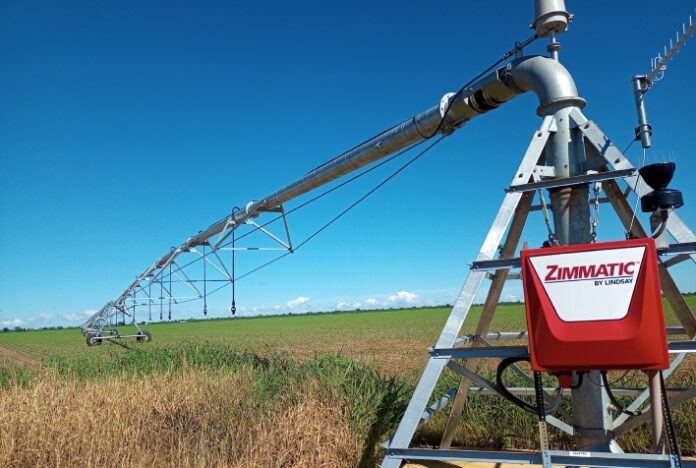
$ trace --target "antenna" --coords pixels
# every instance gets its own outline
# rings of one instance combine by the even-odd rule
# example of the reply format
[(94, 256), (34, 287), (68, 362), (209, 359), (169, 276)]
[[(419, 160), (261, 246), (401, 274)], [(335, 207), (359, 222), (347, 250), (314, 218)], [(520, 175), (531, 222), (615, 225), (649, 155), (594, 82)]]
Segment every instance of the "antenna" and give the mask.
[(651, 59), (651, 71), (646, 75), (646, 79), (650, 84), (662, 80), (664, 77), (664, 73), (667, 68), (667, 64), (684, 45), (691, 35), (693, 35), (696, 30), (696, 23), (691, 16), (689, 16), (687, 28), (687, 23), (682, 23), (682, 31), (681, 38), (678, 30), (676, 33), (676, 43), (671, 38), (669, 41), (669, 50), (665, 44), (662, 52), (655, 57)]
[(655, 57), (651, 59), (651, 69), (649, 73), (645, 75), (635, 75), (632, 80), (634, 98), (638, 120), (638, 125), (635, 130), (636, 134), (636, 139), (640, 139), (643, 149), (651, 148), (652, 126), (648, 123), (644, 100), (644, 96), (654, 83), (662, 80), (667, 69), (667, 64), (684, 45), (689, 38), (696, 30), (696, 23), (690, 15), (687, 23), (683, 23), (681, 37), (679, 31), (676, 32), (676, 43), (671, 38), (669, 41), (669, 50), (665, 44), (662, 52)]

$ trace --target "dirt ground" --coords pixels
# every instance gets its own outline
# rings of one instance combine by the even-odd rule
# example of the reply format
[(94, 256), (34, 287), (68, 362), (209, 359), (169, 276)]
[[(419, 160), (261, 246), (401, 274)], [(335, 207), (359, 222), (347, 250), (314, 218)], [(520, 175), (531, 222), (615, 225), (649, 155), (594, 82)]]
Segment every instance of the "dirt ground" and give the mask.
[(27, 355), (2, 346), (0, 346), (0, 366), (20, 366), (26, 368), (31, 368), (38, 367), (39, 362), (27, 356)]

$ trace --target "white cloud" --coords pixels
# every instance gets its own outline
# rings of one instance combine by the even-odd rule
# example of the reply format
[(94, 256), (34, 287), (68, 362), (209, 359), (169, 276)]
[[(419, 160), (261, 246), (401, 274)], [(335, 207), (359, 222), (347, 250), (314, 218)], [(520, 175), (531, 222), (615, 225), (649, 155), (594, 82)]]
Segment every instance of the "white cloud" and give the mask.
[(53, 314), (49, 313), (42, 313), (38, 315), (38, 320), (44, 321), (48, 321), (52, 319), (53, 319)]
[(64, 313), (63, 315), (62, 313), (62, 318), (68, 321), (79, 321), (83, 320), (83, 316), (81, 314), (71, 313)]
[(417, 300), (419, 296), (412, 292), (402, 290), (393, 294), (388, 297), (388, 302), (393, 303), (401, 303), (412, 304)]
[(298, 296), (298, 297), (294, 299), (287, 302), (286, 305), (289, 308), (296, 308), (302, 305), (307, 303), (310, 299), (308, 297), (302, 296)]
[(377, 305), (379, 302), (374, 298), (369, 298), (365, 300), (365, 303), (368, 305)]
[(80, 321), (84, 321), (93, 315), (99, 310), (93, 309), (88, 309), (80, 313), (65, 313), (61, 315), (64, 320), (76, 322)]
[(338, 301), (335, 306), (335, 309), (339, 310), (342, 309), (356, 309), (361, 308), (362, 304), (361, 302), (357, 302), (353, 303), (342, 301)]
[(3, 326), (21, 326), (27, 323), (23, 320), (18, 318), (13, 318), (15, 319), (5, 320), (1, 322)]

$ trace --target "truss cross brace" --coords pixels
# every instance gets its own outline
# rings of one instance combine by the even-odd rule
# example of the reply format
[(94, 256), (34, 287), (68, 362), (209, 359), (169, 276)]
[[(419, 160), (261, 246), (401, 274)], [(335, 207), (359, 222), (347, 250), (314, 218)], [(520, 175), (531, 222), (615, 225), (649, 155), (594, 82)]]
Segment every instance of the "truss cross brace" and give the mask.
[[(491, 391), (496, 392), (495, 385), (476, 373), (480, 358), (468, 358), (463, 364), (456, 362), (451, 354), (432, 352), (404, 415), (386, 450), (382, 468), (396, 468), (406, 459), (450, 461), (480, 459), (469, 451), (449, 450), (460, 422), (465, 402), (470, 393), (472, 380)], [(540, 180), (534, 173), (535, 168), (544, 162), (544, 147), (557, 128), (554, 116), (546, 116), (532, 139), (477, 256), (476, 261), (484, 263), (496, 260), (503, 262), (514, 257), (526, 219), (531, 209), (535, 192), (523, 189)], [(587, 171), (599, 171), (607, 198), (626, 228), (631, 229), (636, 236), (645, 237), (647, 233), (635, 218), (626, 197), (627, 193), (622, 192), (616, 180), (621, 178), (636, 196), (644, 195), (650, 190), (627, 159), (611, 142), (595, 123), (588, 120), (578, 108), (571, 111), (572, 128), (579, 130), (585, 144)], [(460, 346), (488, 346), (484, 338), (489, 331), (510, 266), (495, 270), (479, 322), (474, 335), (463, 337), (459, 335), (476, 296), (488, 274), (485, 270), (472, 267), (433, 350), (451, 349)], [(661, 279), (664, 291), (686, 334), (696, 340), (696, 318), (676, 286), (664, 263), (661, 267)], [(423, 450), (410, 448), (416, 430), (428, 421), (433, 414), (443, 408), (451, 408), (439, 449)], [(426, 407), (445, 368), (453, 370), (462, 376), (459, 386), (438, 399), (432, 406)], [(615, 453), (607, 455), (588, 452), (589, 458), (581, 463), (595, 463), (590, 466), (629, 466), (635, 455)], [(671, 214), (666, 230), (679, 243), (696, 242), (694, 234), (677, 215)], [(619, 434), (648, 420), (647, 416), (626, 426), (626, 419), (620, 416), (613, 420), (608, 413), (604, 415), (606, 433)], [(648, 466), (670, 466), (671, 459), (661, 454), (638, 456)], [(546, 421), (561, 430), (573, 434), (573, 423), (551, 416)], [(562, 452), (540, 451), (534, 459), (550, 463), (551, 458), (560, 459)], [(510, 462), (510, 452), (498, 452), (490, 457), (490, 461)], [(647, 400), (649, 393), (647, 389), (641, 393), (632, 409), (636, 409)], [(676, 356), (668, 373), (673, 372), (684, 360), (684, 352)], [(696, 395), (693, 389), (682, 393), (675, 403), (681, 403)], [(616, 452), (622, 451), (613, 439), (609, 446)], [(696, 261), (696, 254), (689, 254), (691, 259)], [(459, 458), (453, 454), (462, 453)]]

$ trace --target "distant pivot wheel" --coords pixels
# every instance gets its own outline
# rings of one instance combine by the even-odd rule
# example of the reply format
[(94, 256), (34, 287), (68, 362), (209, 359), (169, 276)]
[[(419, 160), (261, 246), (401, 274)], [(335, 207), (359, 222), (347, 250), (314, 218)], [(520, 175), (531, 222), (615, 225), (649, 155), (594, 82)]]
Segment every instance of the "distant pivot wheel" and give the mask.
[(137, 341), (144, 342), (150, 342), (152, 339), (151, 333), (143, 330), (136, 338)]
[(90, 333), (86, 337), (86, 341), (88, 346), (102, 345), (102, 341), (99, 335)]

